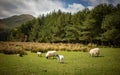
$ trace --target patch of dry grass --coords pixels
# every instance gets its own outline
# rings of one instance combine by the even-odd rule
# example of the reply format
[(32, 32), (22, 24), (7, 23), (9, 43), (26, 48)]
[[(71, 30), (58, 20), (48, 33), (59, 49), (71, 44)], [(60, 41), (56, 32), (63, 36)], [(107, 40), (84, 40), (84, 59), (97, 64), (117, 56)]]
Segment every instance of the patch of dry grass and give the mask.
[(43, 53), (48, 51), (49, 50), (64, 51), (81, 51), (86, 52), (90, 50), (91, 48), (96, 47), (96, 44), (91, 44), (85, 45), (77, 43), (76, 44), (66, 43), (67, 44), (63, 43), (42, 43), (28, 42), (0, 42), (0, 50), (1, 54), (2, 52), (7, 54), (12, 53), (10, 54), (18, 53), (22, 51), (28, 51), (35, 52), (39, 51), (43, 52)]

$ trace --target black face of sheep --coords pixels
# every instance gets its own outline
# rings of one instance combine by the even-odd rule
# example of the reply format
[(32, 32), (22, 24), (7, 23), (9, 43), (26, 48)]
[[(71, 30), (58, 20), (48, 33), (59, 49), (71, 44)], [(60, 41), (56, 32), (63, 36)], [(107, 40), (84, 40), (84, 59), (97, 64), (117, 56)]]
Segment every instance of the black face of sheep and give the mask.
[(17, 54), (17, 56), (22, 57), (23, 57), (23, 54)]
[(48, 57), (45, 58), (48, 59)]
[(20, 57), (23, 57), (23, 54), (19, 54)]
[(59, 55), (56, 55), (57, 58), (59, 58)]

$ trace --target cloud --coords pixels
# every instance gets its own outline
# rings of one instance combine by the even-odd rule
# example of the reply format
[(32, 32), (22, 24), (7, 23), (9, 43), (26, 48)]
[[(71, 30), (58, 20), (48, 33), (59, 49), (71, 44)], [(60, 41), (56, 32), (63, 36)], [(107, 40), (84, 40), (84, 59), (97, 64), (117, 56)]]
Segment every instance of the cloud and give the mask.
[(112, 5), (117, 5), (119, 3), (120, 5), (120, 0), (112, 0), (111, 4), (112, 3), (114, 4)]
[(13, 15), (26, 14), (30, 14), (36, 17), (40, 15), (40, 14), (44, 14), (49, 13), (49, 12), (54, 10), (63, 9), (64, 8), (64, 4), (58, 0), (0, 0), (0, 18), (3, 18), (8, 17)]
[[(65, 12), (69, 12), (74, 13), (84, 9), (86, 7), (84, 6), (83, 5), (79, 3), (80, 4), (76, 3), (66, 5), (64, 1), (62, 0), (0, 0), (0, 18), (4, 18), (9, 17), (15, 15), (26, 14), (30, 14), (36, 17), (37, 17), (42, 14), (46, 14), (49, 13), (54, 10), (57, 11), (60, 9), (61, 10)], [(84, 1), (89, 1), (90, 4), (91, 2), (91, 6), (86, 6), (90, 9), (94, 8), (93, 7), (92, 5), (97, 3), (99, 0), (86, 0)]]
[(36, 17), (40, 15), (41, 14), (46, 14), (54, 10), (57, 11), (60, 9), (61, 10), (65, 12), (69, 12), (74, 13), (85, 8), (82, 4), (72, 3), (74, 4), (69, 4), (67, 8), (65, 8), (65, 3), (59, 0), (0, 0), (0, 11), (1, 9), (0, 14), (0, 18), (3, 18), (15, 15), (26, 14), (30, 14)]
[[(84, 9), (85, 8), (82, 4), (72, 3), (74, 4), (70, 4), (67, 6), (69, 7), (65, 9), (65, 12), (69, 12), (74, 13)], [(63, 9), (63, 11), (64, 11), (64, 10)]]
[(104, 3), (116, 5), (119, 3), (120, 3), (120, 0), (83, 0), (89, 4), (87, 5), (94, 6)]
[(87, 8), (90, 10), (91, 10), (95, 7), (93, 6), (88, 6)]
[(103, 2), (108, 3), (106, 2), (111, 3), (117, 4), (120, 3), (120, 0), (84, 0), (88, 6), (86, 6), (86, 7), (79, 3), (80, 4), (76, 3), (66, 5), (64, 1), (65, 0), (0, 0), (0, 18), (4, 18), (9, 17), (15, 15), (26, 14), (30, 14), (36, 17), (37, 17), (42, 14), (46, 14), (49, 13), (54, 10), (57, 11), (60, 9), (61, 10), (65, 12), (69, 12), (74, 13), (79, 11), (82, 10), (87, 7), (87, 8), (91, 9), (96, 5), (100, 4), (101, 3), (105, 3)]

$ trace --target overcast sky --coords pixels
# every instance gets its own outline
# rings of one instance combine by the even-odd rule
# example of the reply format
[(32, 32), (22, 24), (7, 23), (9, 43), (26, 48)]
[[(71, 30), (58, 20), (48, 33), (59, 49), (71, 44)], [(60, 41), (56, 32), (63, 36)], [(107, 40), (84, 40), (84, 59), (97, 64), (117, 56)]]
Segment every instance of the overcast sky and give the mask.
[(60, 9), (61, 10), (65, 12), (69, 12), (74, 13), (80, 10), (82, 10), (87, 7), (88, 8), (90, 9), (94, 7), (99, 4), (104, 3), (112, 4), (115, 5), (119, 3), (120, 3), (120, 0), (0, 0), (0, 19), (8, 17), (15, 15), (26, 14), (30, 14), (36, 17), (37, 17), (42, 14), (46, 14), (54, 10), (56, 11)]

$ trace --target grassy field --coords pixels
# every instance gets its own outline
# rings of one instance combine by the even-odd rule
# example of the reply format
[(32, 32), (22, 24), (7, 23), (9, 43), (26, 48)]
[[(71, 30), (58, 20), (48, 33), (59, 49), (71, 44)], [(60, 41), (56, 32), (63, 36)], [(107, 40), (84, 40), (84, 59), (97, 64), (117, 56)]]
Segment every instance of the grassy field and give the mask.
[(23, 57), (20, 57), (15, 54), (10, 55), (6, 55), (2, 53), (0, 53), (0, 75), (120, 75), (120, 48), (99, 48), (101, 49), (101, 53), (99, 57), (90, 57), (88, 52), (72, 52), (62, 51), (58, 51), (58, 53), (64, 55), (65, 59), (63, 60), (66, 61), (62, 64), (59, 63), (57, 59), (53, 59), (51, 58), (47, 60), (45, 57), (45, 53), (43, 53), (42, 57), (38, 57), (36, 53), (32, 53), (29, 51), (27, 51), (28, 55), (24, 55)]

